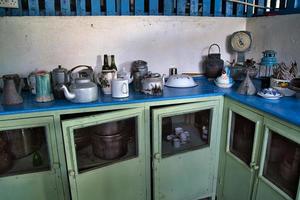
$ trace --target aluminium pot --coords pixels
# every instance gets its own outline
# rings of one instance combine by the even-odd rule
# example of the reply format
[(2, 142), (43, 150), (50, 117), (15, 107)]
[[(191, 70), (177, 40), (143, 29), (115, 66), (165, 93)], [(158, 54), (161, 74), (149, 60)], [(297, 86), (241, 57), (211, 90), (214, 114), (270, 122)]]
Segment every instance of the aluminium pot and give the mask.
[(121, 132), (117, 134), (113, 135), (109, 135), (103, 136), (95, 134), (92, 135), (92, 146), (94, 155), (102, 159), (109, 160), (116, 159), (120, 158), (126, 154), (128, 149), (127, 146), (127, 136)]
[(43, 128), (38, 127), (40, 128), (27, 128), (12, 130), (7, 130), (2, 132), (4, 133), (3, 137), (8, 143), (9, 149), (14, 159), (18, 159), (26, 156), (40, 149), (42, 142), (42, 138)]
[(105, 123), (99, 125), (93, 129), (95, 134), (102, 136), (108, 136), (118, 134), (124, 127), (124, 121), (114, 121)]

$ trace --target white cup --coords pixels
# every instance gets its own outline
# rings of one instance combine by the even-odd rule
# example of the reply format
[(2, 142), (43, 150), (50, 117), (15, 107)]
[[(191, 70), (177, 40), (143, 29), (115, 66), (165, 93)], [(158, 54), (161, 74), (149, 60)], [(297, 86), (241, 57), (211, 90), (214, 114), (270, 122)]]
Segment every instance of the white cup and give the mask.
[(113, 79), (112, 82), (112, 97), (115, 98), (125, 98), (129, 96), (129, 90), (128, 81), (127, 79), (117, 78), (118, 79)]

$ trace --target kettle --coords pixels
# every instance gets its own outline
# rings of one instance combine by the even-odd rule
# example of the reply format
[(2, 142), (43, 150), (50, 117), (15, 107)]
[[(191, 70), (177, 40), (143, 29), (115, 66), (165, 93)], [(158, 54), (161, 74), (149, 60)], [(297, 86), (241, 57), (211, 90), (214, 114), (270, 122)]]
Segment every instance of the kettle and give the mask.
[[(71, 69), (68, 73), (68, 77), (70, 78), (70, 82), (74, 82), (76, 79), (77, 78), (86, 78), (92, 80), (90, 81), (94, 81), (94, 72), (92, 67), (87, 65), (79, 65)], [(84, 68), (80, 70), (76, 72), (74, 72), (78, 69), (81, 69), (79, 68)]]
[(98, 89), (97, 85), (88, 78), (76, 78), (75, 80), (68, 88), (64, 85), (61, 86), (61, 90), (63, 91), (66, 98), (72, 102), (77, 103), (86, 103), (96, 101), (98, 98)]
[[(211, 45), (210, 46), (208, 52), (207, 60), (204, 63), (206, 71), (206, 76), (209, 78), (215, 78), (221, 75), (224, 64), (224, 61), (221, 59), (220, 48), (218, 44), (213, 44)], [(211, 49), (214, 46), (218, 47), (219, 53), (210, 53)]]
[(18, 74), (9, 74), (8, 75), (4, 75), (2, 78), (4, 83), (3, 90), (3, 97), (2, 104), (5, 105), (14, 105), (23, 103), (23, 99), (20, 94), (22, 85), (21, 84), (21, 80)]

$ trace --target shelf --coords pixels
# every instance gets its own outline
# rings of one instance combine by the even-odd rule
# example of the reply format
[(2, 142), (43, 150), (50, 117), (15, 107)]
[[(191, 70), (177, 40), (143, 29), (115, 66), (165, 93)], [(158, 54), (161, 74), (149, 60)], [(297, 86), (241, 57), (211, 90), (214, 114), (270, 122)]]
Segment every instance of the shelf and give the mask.
[(165, 157), (171, 156), (176, 154), (194, 150), (206, 147), (210, 146), (209, 145), (209, 138), (208, 140), (204, 140), (201, 138), (201, 134), (199, 130), (201, 128), (198, 128), (193, 125), (181, 124), (182, 123), (178, 124), (175, 124), (174, 128), (175, 127), (182, 127), (184, 130), (189, 132), (190, 134), (190, 140), (189, 142), (185, 144), (180, 144), (182, 145), (178, 148), (175, 148), (172, 143), (172, 141), (168, 141), (164, 139), (162, 139), (162, 155), (163, 159)]
[(41, 166), (33, 166), (33, 157), (34, 153), (32, 153), (28, 155), (25, 157), (19, 159), (13, 160), (13, 164), (11, 169), (8, 171), (0, 175), (0, 177), (25, 174), (29, 173), (33, 173), (50, 170), (50, 166), (49, 165), (47, 145), (45, 144), (44, 143), (38, 151), (37, 151), (41, 156), (43, 163)]

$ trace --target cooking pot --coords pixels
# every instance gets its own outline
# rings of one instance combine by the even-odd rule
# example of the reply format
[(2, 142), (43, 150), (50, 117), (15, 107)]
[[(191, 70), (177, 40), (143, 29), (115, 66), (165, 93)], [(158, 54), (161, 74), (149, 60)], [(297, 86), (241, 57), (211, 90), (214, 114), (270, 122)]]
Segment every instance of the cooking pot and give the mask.
[(142, 86), (142, 92), (146, 94), (155, 95), (162, 95), (163, 91), (164, 83), (164, 79), (165, 75), (161, 76), (160, 74), (156, 73), (149, 73), (148, 75), (144, 76), (141, 82)]
[(14, 158), (17, 159), (24, 157), (32, 153), (37, 150), (41, 148), (42, 140), (43, 128), (37, 127), (39, 128), (26, 128), (22, 129), (8, 130), (2, 132), (4, 140), (8, 142), (9, 146), (9, 150)]
[(2, 174), (9, 170), (12, 166), (13, 162), (11, 154), (9, 151), (8, 146), (8, 142), (3, 139), (1, 135), (0, 136), (0, 174)]
[(74, 83), (72, 83), (69, 87), (69, 89), (64, 85), (63, 84), (61, 88), (64, 92), (64, 94), (67, 99), (74, 103), (86, 103), (96, 101), (98, 98), (98, 88), (96, 84), (92, 82), (91, 81), (89, 78), (76, 78)]
[(119, 133), (112, 135), (103, 135), (93, 134), (92, 137), (92, 146), (94, 155), (102, 159), (110, 160), (119, 158), (123, 156), (127, 153), (128, 149), (127, 144), (127, 137), (124, 133), (120, 132)]
[(108, 136), (117, 134), (122, 130), (124, 129), (124, 121), (114, 121), (112, 122), (104, 123), (99, 125), (94, 129), (94, 133), (101, 136)]

